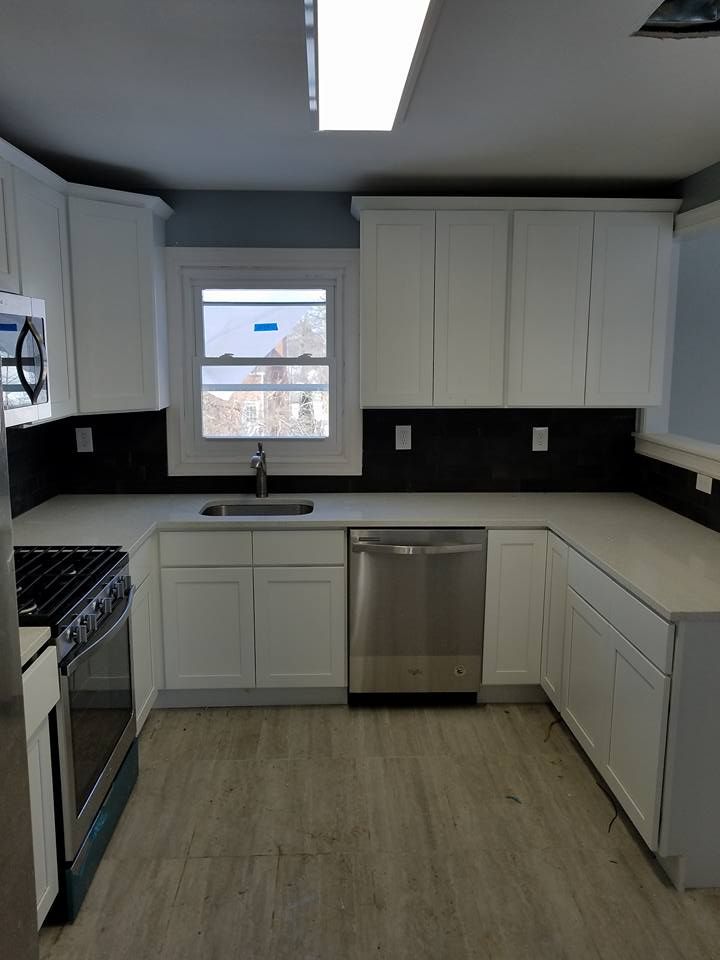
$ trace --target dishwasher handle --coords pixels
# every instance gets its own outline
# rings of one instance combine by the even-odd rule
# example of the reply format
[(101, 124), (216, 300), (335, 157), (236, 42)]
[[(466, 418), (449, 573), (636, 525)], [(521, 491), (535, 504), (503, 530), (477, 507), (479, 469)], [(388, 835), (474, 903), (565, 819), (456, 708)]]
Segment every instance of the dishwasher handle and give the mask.
[(479, 553), (485, 550), (485, 543), (433, 545), (424, 546), (420, 545), (395, 545), (365, 542), (354, 542), (351, 550), (356, 553), (366, 553), (395, 556), (414, 556), (447, 555), (473, 553)]

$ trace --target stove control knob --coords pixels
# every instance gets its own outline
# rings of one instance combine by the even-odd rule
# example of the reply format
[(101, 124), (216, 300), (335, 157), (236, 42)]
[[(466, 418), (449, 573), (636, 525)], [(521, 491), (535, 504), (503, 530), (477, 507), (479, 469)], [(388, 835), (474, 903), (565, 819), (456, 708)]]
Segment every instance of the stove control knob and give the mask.
[(103, 613), (107, 615), (112, 612), (113, 604), (113, 600), (111, 596), (108, 596), (103, 599), (102, 603)]
[(79, 625), (78, 623), (77, 632), (78, 642), (82, 644), (86, 643), (88, 638), (88, 618), (85, 616), (81, 618)]
[(126, 590), (125, 589), (126, 586), (124, 577), (119, 577), (116, 583), (116, 596), (120, 599), (124, 599)]
[(93, 608), (93, 612), (88, 613), (84, 619), (87, 623), (88, 630), (91, 632), (96, 630), (98, 623), (98, 615)]

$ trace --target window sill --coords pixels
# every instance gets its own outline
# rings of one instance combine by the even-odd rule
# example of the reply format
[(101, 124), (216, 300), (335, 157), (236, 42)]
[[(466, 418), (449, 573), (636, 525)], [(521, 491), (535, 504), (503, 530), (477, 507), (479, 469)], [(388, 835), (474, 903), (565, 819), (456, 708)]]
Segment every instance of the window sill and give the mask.
[(696, 440), (688, 437), (671, 434), (651, 434), (635, 433), (635, 452), (647, 457), (669, 463), (696, 473), (700, 473), (720, 480), (720, 445)]

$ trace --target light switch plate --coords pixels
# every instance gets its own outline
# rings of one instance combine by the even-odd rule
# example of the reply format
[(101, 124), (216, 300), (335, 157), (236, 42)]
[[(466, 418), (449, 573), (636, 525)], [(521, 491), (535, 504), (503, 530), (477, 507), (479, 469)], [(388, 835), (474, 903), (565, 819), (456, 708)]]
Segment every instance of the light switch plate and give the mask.
[(533, 427), (532, 432), (532, 452), (547, 452), (549, 447), (549, 427)]
[(90, 427), (79, 427), (75, 429), (76, 439), (76, 444), (77, 452), (82, 453), (93, 453), (94, 451), (92, 428)]
[(711, 494), (712, 490), (713, 478), (709, 476), (698, 473), (696, 479), (696, 488), (697, 490), (707, 494)]
[(412, 447), (412, 430), (411, 425), (396, 425), (395, 430), (395, 450), (410, 450)]

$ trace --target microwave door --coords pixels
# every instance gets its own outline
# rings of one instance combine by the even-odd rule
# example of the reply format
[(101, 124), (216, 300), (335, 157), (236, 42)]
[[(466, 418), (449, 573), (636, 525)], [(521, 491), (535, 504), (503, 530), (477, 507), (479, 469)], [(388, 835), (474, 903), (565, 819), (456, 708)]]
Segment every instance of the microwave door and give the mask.
[(0, 313), (0, 360), (2, 376), (3, 399), (6, 410), (11, 410), (29, 405), (31, 401), (20, 378), (16, 355), (19, 337), (27, 318), (14, 315)]

